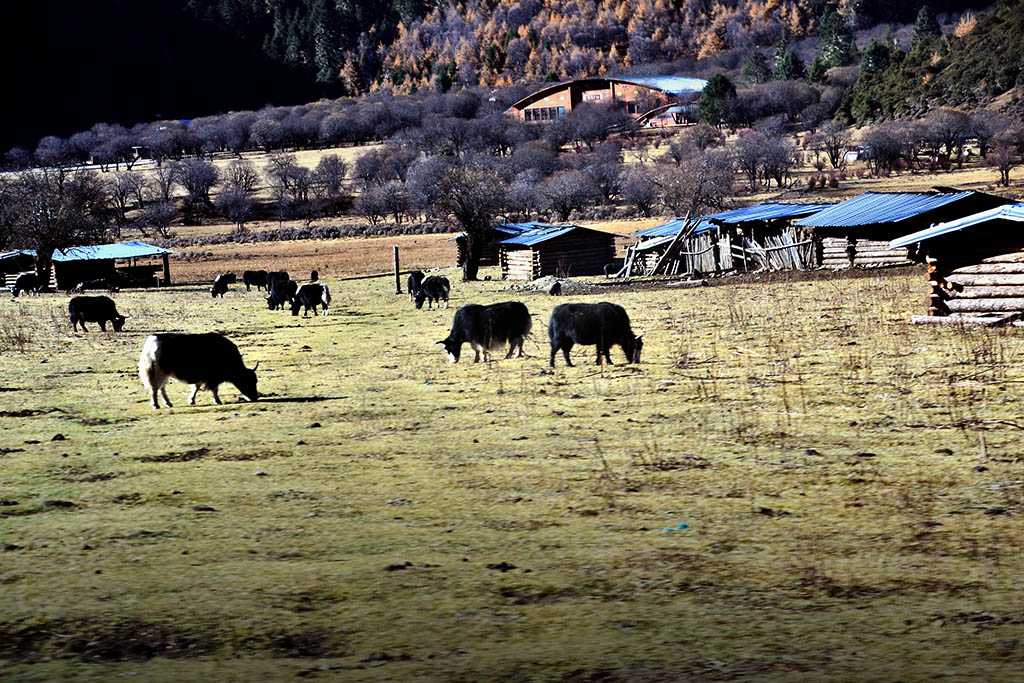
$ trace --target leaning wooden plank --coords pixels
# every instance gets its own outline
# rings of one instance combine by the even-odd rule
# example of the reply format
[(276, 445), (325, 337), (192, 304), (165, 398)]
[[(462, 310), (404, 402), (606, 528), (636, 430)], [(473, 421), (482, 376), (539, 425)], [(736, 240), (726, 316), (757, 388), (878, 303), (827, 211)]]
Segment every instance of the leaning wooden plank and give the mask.
[(1020, 312), (1004, 315), (978, 315), (956, 314), (945, 316), (924, 316), (918, 315), (912, 316), (911, 323), (916, 324), (947, 324), (976, 325), (994, 327), (1010, 324), (1016, 325), (1022, 316)]

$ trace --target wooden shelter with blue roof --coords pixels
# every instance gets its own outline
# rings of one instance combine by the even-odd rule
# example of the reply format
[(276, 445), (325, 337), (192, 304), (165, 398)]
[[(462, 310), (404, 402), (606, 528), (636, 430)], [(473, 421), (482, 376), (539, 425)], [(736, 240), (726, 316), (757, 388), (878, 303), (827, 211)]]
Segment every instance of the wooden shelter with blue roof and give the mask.
[[(78, 246), (53, 251), (52, 285), (61, 290), (67, 290), (84, 281), (105, 278), (120, 286), (146, 287), (171, 284), (169, 256), (178, 252), (138, 241), (129, 241), (120, 243), (86, 246)], [(10, 252), (0, 255), (0, 259), (19, 263), (34, 259), (36, 251), (28, 249)], [(158, 263), (140, 263), (139, 260), (159, 259)], [(17, 273), (10, 273), (7, 278), (16, 277)]]
[(1024, 316), (1024, 202), (1001, 206), (930, 226), (922, 230), (898, 237), (890, 243), (893, 248), (910, 249), (916, 259), (927, 263), (929, 291), (926, 316), (914, 316), (914, 322), (958, 322), (997, 325), (1020, 321)]
[[(538, 222), (531, 222), (513, 223), (505, 221), (492, 226), (492, 235), (490, 240), (481, 245), (481, 251), (480, 266), (493, 266), (499, 264), (500, 241), (546, 225)], [(457, 252), (457, 263), (458, 267), (463, 267), (468, 251), (467, 238), (465, 233), (461, 233), (451, 239), (456, 242)]]
[(889, 242), (899, 237), (928, 227), (936, 223), (953, 220), (1009, 203), (1008, 199), (975, 191), (942, 191), (917, 193), (905, 192), (888, 193), (868, 192), (839, 203), (796, 221), (793, 226), (809, 229), (822, 240), (822, 266), (834, 268), (896, 266), (913, 264), (912, 253), (905, 247), (894, 247)]
[(568, 277), (602, 274), (607, 266), (615, 261), (615, 234), (571, 224), (559, 225), (540, 224), (532, 229), (500, 241), (500, 261), (503, 279), (530, 280), (549, 275)]

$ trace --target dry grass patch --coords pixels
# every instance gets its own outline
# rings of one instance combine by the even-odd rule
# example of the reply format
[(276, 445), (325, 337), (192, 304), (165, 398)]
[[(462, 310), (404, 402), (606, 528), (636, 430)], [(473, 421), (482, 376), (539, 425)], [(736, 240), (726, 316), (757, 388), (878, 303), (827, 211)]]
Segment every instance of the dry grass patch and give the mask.
[[(780, 277), (694, 291), (612, 289), (577, 299), (624, 304), (646, 341), (643, 365), (594, 367), (589, 348), (577, 351), (578, 367), (548, 367), (543, 328), (557, 298), (524, 296), (536, 322), (525, 360), (450, 364), (431, 342), (446, 336), (453, 310), (417, 311), (380, 280), (334, 283), (345, 294), (330, 317), (302, 318), (267, 310), (255, 292), (199, 302), (188, 288), (116, 294), (130, 318), (125, 333), (71, 334), (62, 315), (62, 295), (5, 302), (0, 317), (24, 325), (30, 342), (0, 353), (3, 445), (17, 450), (0, 454), (0, 507), (34, 513), (3, 517), (1, 656), (18, 679), (103, 678), (134, 671), (152, 681), (200, 677), (262, 680), (340, 674), (354, 679), (527, 680), (919, 680), (944, 675), (963, 680), (1001, 680), (1024, 663), (1024, 613), (1015, 606), (1024, 554), (1019, 526), (1024, 510), (1019, 331), (908, 326), (925, 288), (923, 273), (906, 271), (808, 281)], [(236, 390), (225, 386), (219, 407), (205, 393), (189, 408), (182, 385), (168, 388), (178, 407), (153, 412), (133, 370), (144, 335), (161, 330), (224, 331), (237, 342), (248, 364), (260, 361), (261, 402), (235, 404)], [(460, 283), (453, 271), (453, 306), (521, 297), (500, 282)]]

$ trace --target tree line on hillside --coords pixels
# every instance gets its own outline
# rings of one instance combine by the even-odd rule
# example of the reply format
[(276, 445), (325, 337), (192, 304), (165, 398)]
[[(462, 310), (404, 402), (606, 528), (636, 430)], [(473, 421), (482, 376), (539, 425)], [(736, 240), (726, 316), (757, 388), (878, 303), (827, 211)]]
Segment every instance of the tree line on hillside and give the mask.
[[(230, 115), (167, 130), (144, 128), (167, 142), (145, 174), (117, 155), (107, 158), (110, 174), (77, 166), (90, 148), (125, 148), (111, 141), (131, 133), (110, 127), (65, 138), (45, 138), (31, 155), (34, 166), (0, 178), (0, 247), (27, 246), (45, 252), (134, 230), (166, 237), (173, 222), (198, 223), (216, 218), (233, 222), (240, 232), (253, 217), (302, 220), (304, 224), (346, 212), (363, 216), (370, 225), (422, 223), (465, 231), (470, 237), (470, 255), (477, 255), (495, 219), (565, 221), (623, 215), (695, 215), (723, 208), (738, 191), (788, 190), (794, 186), (794, 168), (806, 161), (823, 174), (806, 179), (804, 187), (833, 184), (844, 170), (852, 132), (836, 119), (807, 126), (807, 108), (794, 93), (817, 91), (805, 83), (775, 82), (761, 86), (764, 111), (773, 112), (772, 103), (792, 108), (754, 120), (739, 119), (729, 140), (720, 126), (702, 123), (674, 131), (635, 130), (622, 110), (600, 105), (584, 105), (548, 125), (526, 124), (480, 108), (480, 99), (465, 92), (419, 98), (385, 98), (347, 103), (338, 110), (301, 107)], [(976, 141), (980, 154), (999, 171), (1004, 184), (1024, 149), (1024, 126), (995, 112), (940, 109), (917, 122), (885, 123), (869, 128), (863, 137), (864, 170), (881, 175), (906, 171), (949, 169), (964, 162), (967, 140)], [(297, 163), (294, 147), (318, 142), (337, 115), (361, 118), (374, 135), (387, 135), (385, 144), (366, 151), (349, 164), (328, 153), (312, 168)], [(725, 86), (706, 90), (698, 109), (719, 114), (738, 111), (737, 92)], [(270, 150), (260, 168), (237, 152), (250, 147)], [(270, 146), (266, 131), (293, 131)], [(728, 100), (713, 107), (702, 101), (717, 92)], [(476, 278), (476, 260), (467, 261), (465, 278)], [(217, 154), (232, 161), (215, 165), (210, 159)], [(293, 147), (276, 147), (287, 139)]]

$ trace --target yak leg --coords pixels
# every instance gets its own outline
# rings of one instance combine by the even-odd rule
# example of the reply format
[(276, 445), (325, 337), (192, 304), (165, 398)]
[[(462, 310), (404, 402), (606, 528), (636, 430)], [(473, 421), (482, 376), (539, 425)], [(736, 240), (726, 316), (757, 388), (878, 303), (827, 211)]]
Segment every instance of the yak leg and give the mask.
[(196, 396), (199, 390), (200, 386), (199, 384), (192, 384), (192, 391), (189, 397), (189, 405), (195, 405)]
[(98, 323), (100, 327), (101, 331), (106, 331), (106, 321), (101, 319)]
[(218, 394), (218, 385), (213, 385), (208, 387), (211, 392), (213, 396), (214, 402), (219, 405), (221, 405), (221, 401)]
[[(160, 391), (163, 397), (165, 403), (167, 407), (173, 407), (173, 406), (167, 395), (166, 388), (166, 384), (160, 387)], [(154, 401), (154, 407), (159, 407), (156, 405), (157, 401), (156, 396), (156, 392), (154, 389), (153, 403)]]

